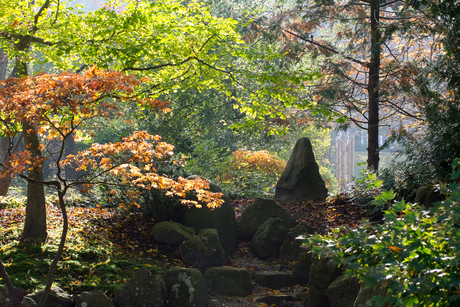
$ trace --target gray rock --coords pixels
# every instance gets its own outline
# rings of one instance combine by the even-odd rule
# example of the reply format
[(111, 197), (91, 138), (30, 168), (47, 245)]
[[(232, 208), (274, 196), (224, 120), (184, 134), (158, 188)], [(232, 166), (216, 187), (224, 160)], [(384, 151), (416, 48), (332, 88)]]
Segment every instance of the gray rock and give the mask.
[(88, 291), (81, 293), (81, 294), (78, 299), (76, 305), (76, 307), (115, 307), (114, 303), (110, 300), (104, 292), (100, 290), (94, 290), (87, 292)]
[(309, 286), (310, 290), (308, 299), (305, 305), (307, 307), (330, 307), (329, 304), (328, 298), (326, 294), (326, 290), (332, 282), (335, 279), (342, 274), (342, 269), (329, 258), (325, 257), (317, 258), (319, 257), (314, 257), (312, 263), (309, 274)]
[(325, 200), (328, 193), (325, 183), (319, 172), (319, 168), (316, 162), (311, 144), (309, 138), (302, 138), (297, 141), (294, 147), (293, 151), (281, 176), (276, 186), (275, 195), (275, 199), (284, 202), (300, 202), (314, 200)]
[(250, 295), (252, 293), (252, 289), (251, 278), (248, 270), (241, 268), (218, 267), (214, 267), (209, 269), (205, 272), (204, 276), (208, 289), (218, 294), (230, 296), (239, 296), (241, 297)]
[(285, 259), (292, 261), (298, 260), (301, 253), (306, 250), (302, 246), (303, 240), (298, 238), (301, 236), (305, 236), (308, 234), (314, 234), (314, 229), (305, 222), (301, 222), (295, 227), (291, 230), (285, 238), (280, 248), (279, 254), (280, 258)]
[[(387, 290), (386, 286), (368, 287), (363, 283), (362, 282), (357, 296), (355, 301), (353, 305), (353, 307), (369, 307), (374, 305), (369, 302), (373, 297), (377, 296), (381, 296), (383, 298), (385, 297)], [(385, 307), (390, 305), (387, 302), (382, 305)]]
[(353, 307), (355, 301), (358, 295), (360, 288), (360, 283), (358, 279), (354, 277), (348, 277), (344, 274), (334, 280), (329, 286), (326, 290), (326, 294), (330, 305), (330, 307)]
[(202, 229), (197, 235), (183, 242), (179, 247), (179, 252), (183, 261), (188, 264), (196, 267), (200, 269), (203, 269), (207, 267), (224, 265), (226, 261), (226, 256), (219, 240), (217, 229)]
[[(224, 203), (218, 208), (213, 209), (207, 208), (205, 204), (200, 208), (193, 207), (185, 209), (178, 221), (186, 226), (194, 228), (197, 232), (202, 229), (211, 228), (217, 229), (222, 246), (227, 254), (235, 253), (238, 249), (237, 236), (237, 228), (235, 213), (230, 198), (224, 193), (223, 199)], [(223, 193), (222, 189), (218, 186), (210, 182), (210, 190), (213, 192), (219, 192)], [(193, 180), (193, 176), (188, 178)]]
[(290, 214), (273, 199), (261, 198), (256, 198), (252, 204), (246, 207), (237, 223), (238, 238), (244, 240), (250, 240), (254, 235), (258, 229), (264, 222), (270, 218), (280, 218), (284, 226), (289, 229), (295, 226), (295, 221)]
[(195, 236), (195, 231), (193, 228), (187, 227), (179, 223), (171, 221), (163, 221), (155, 224), (152, 230), (153, 235), (156, 241), (160, 243), (174, 246), (180, 244), (184, 241), (194, 236)]
[(279, 218), (269, 218), (265, 223), (261, 225), (253, 237), (250, 245), (251, 251), (255, 254), (260, 258), (266, 258), (271, 256), (278, 252), (288, 232)]
[[(10, 296), (7, 288), (1, 285), (0, 286), (0, 305), (1, 307), (6, 306), (4, 307), (9, 307), (11, 302), (11, 298)], [(22, 301), (22, 307), (35, 307), (36, 305), (35, 301), (32, 299), (28, 297), (24, 297)]]
[(127, 283), (126, 285), (116, 291), (114, 295), (114, 302), (117, 307), (160, 307), (164, 306), (166, 295), (166, 286), (161, 276), (154, 274), (145, 268), (140, 269), (135, 271), (131, 279)]
[(308, 251), (305, 251), (300, 254), (298, 262), (293, 271), (293, 274), (301, 278), (307, 282), (309, 281), (309, 278), (310, 270), (313, 260), (313, 256), (311, 252), (307, 250)]
[(291, 273), (285, 272), (274, 272), (272, 273), (257, 273), (253, 275), (254, 280), (261, 285), (273, 289), (279, 289), (292, 286), (301, 284), (305, 284), (305, 281)]
[(435, 188), (432, 184), (428, 184), (426, 185), (421, 187), (417, 189), (415, 198), (414, 203), (418, 203), (426, 208), (432, 207), (434, 203), (438, 202), (438, 201), (442, 200), (442, 196), (440, 192), (437, 190)]
[(294, 293), (292, 296), (294, 300), (302, 301), (306, 301), (305, 300), (308, 294), (308, 287), (304, 286), (301, 286), (296, 288)]
[[(74, 305), (74, 301), (72, 300), (72, 296), (67, 293), (61, 289), (57, 287), (52, 289), (51, 289), (48, 295), (46, 300), (45, 307), (73, 307)], [(43, 294), (43, 289), (32, 295), (28, 296), (36, 302), (39, 302)]]
[(172, 268), (166, 272), (163, 278), (166, 284), (167, 288), (168, 297), (171, 303), (171, 306), (178, 307), (205, 307), (207, 304), (207, 290), (205, 281), (203, 275), (197, 269), (187, 268)]

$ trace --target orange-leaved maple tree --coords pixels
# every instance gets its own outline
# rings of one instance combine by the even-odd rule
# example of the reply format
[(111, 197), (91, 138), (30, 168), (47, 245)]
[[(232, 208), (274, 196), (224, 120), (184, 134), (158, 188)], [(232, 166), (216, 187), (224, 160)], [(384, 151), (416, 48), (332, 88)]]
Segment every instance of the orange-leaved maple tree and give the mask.
[[(58, 250), (50, 266), (45, 291), (38, 305), (43, 307), (52, 284), (55, 270), (63, 251), (67, 233), (68, 225), (64, 198), (69, 189), (84, 186), (83, 190), (94, 184), (110, 184), (103, 179), (108, 174), (121, 178), (116, 184), (132, 189), (133, 200), (130, 205), (136, 205), (136, 189), (157, 189), (166, 191), (166, 195), (177, 196), (183, 204), (199, 206), (203, 203), (212, 208), (218, 207), (223, 202), (221, 193), (213, 193), (209, 191), (209, 183), (202, 179), (189, 180), (181, 177), (175, 180), (157, 173), (155, 167), (157, 162), (172, 157), (173, 146), (161, 141), (161, 136), (153, 136), (145, 132), (136, 132), (118, 142), (106, 144), (94, 144), (74, 155), (66, 155), (65, 150), (66, 141), (89, 120), (96, 117), (120, 116), (115, 103), (117, 100), (130, 101), (167, 111), (167, 101), (141, 97), (143, 80), (133, 75), (125, 75), (121, 72), (101, 70), (94, 66), (81, 74), (64, 72), (60, 74), (40, 74), (32, 77), (10, 78), (0, 83), (0, 128), (2, 134), (12, 137), (20, 131), (22, 122), (26, 121), (35, 123), (35, 130), (40, 140), (44, 138), (58, 142), (59, 146), (54, 146), (52, 153), (42, 145), (37, 146), (39, 153), (28, 148), (16, 154), (12, 154), (8, 162), (0, 165), (0, 176), (17, 175), (26, 180), (53, 188), (57, 191), (60, 206), (63, 216), (63, 229)], [(15, 288), (0, 259), (0, 276), (5, 282), (12, 298), (12, 306), (19, 306), (25, 293), (22, 289)], [(42, 165), (46, 159), (51, 161), (55, 173), (51, 180), (37, 180), (28, 176), (30, 171)], [(74, 166), (79, 173), (77, 177), (65, 175), (69, 166)], [(186, 199), (187, 193), (193, 193), (197, 200)]]

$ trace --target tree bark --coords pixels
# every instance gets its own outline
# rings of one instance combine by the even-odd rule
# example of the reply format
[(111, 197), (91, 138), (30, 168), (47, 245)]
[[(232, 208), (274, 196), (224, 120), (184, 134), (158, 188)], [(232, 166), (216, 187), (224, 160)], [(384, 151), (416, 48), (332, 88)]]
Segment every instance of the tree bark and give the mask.
[(381, 35), (379, 21), (379, 15), (380, 11), (379, 6), (379, 0), (370, 0), (371, 38), (371, 57), (369, 69), (368, 96), (369, 94), (368, 119), (368, 159), (367, 163), (368, 169), (378, 171), (379, 163), (379, 82), (380, 65), (381, 51), (381, 47), (380, 43)]
[[(21, 237), (22, 242), (41, 243), (47, 239), (46, 218), (46, 210), (45, 201), (44, 186), (38, 183), (28, 182), (27, 189), (27, 200), (26, 213), (24, 227)], [(34, 127), (29, 122), (24, 122), (23, 125), (24, 137), (24, 141), (26, 148), (31, 151), (34, 157), (38, 157), (42, 155), (39, 149), (39, 143), (38, 136)], [(37, 182), (43, 182), (43, 167), (35, 167), (28, 172), (28, 177)]]
[[(0, 159), (3, 164), (6, 165), (9, 163), (10, 157), (9, 146), (10, 148), (10, 138), (6, 137), (0, 137)], [(4, 80), (6, 77), (8, 61), (8, 57), (0, 47), (0, 80)], [(1, 176), (0, 183), (0, 196), (6, 196), (10, 186), (12, 177), (6, 174), (7, 175)], [(0, 171), (0, 173), (4, 173), (6, 171), (2, 168)]]
[[(10, 154), (9, 150), (10, 144), (10, 138), (6, 137), (1, 137), (0, 142), (0, 151), (1, 161), (4, 166), (8, 165), (10, 161)], [(6, 196), (10, 186), (12, 178), (11, 174), (7, 173), (2, 176), (0, 176), (0, 196)], [(0, 171), (0, 173), (4, 173), (6, 169), (2, 168)]]
[(7, 55), (4, 52), (2, 48), (0, 48), (0, 80), (5, 80), (7, 71), (8, 59)]
[[(74, 133), (73, 133), (66, 138), (65, 147), (65, 155), (75, 155), (76, 153), (76, 146)], [(77, 167), (75, 163), (73, 163), (69, 165), (66, 165), (65, 170), (66, 178), (70, 180), (77, 180), (78, 178), (78, 174), (76, 170), (76, 166)]]
[[(46, 220), (46, 212), (44, 186), (42, 184), (31, 182), (29, 181), (27, 185), (27, 198), (25, 222), (23, 231), (21, 235), (22, 242), (41, 243), (45, 241), (47, 237)], [(22, 122), (24, 142), (26, 149), (30, 151), (34, 157), (41, 157), (41, 152), (38, 145), (40, 145), (37, 132), (33, 123)], [(43, 168), (41, 167), (35, 167), (28, 172), (28, 176), (32, 181), (43, 182)], [(13, 74), (17, 76), (28, 76), (27, 63), (17, 61)], [(19, 42), (18, 46), (20, 50), (25, 51), (28, 47), (28, 42)]]

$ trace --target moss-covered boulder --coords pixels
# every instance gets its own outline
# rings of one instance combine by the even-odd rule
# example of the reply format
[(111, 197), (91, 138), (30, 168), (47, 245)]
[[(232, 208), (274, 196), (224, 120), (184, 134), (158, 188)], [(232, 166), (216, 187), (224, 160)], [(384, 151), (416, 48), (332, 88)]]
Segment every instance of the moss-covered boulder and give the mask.
[(279, 254), (280, 258), (292, 261), (297, 261), (301, 253), (306, 250), (302, 246), (303, 240), (299, 237), (305, 236), (308, 234), (313, 234), (314, 230), (309, 224), (305, 222), (301, 222), (288, 233), (283, 242), (280, 248)]
[(207, 289), (204, 277), (199, 270), (191, 268), (179, 268), (175, 267), (167, 271), (163, 277), (167, 288), (167, 296), (171, 303), (171, 306), (178, 307), (206, 307), (207, 303)]
[(266, 258), (271, 256), (278, 252), (288, 232), (284, 226), (282, 221), (278, 218), (269, 218), (265, 223), (261, 225), (253, 237), (251, 241), (250, 247), (252, 252), (260, 258)]
[[(237, 237), (237, 227), (235, 213), (230, 199), (223, 191), (220, 187), (210, 182), (210, 190), (213, 192), (218, 192), (223, 193), (223, 198), (224, 202), (219, 208), (211, 209), (206, 207), (206, 204), (202, 204), (202, 208), (191, 207), (184, 210), (178, 220), (182, 224), (196, 230), (197, 232), (202, 229), (211, 228), (217, 229), (222, 247), (227, 254), (231, 254), (236, 252), (238, 248)], [(193, 176), (188, 178), (193, 180)]]
[(301, 278), (307, 282), (309, 281), (309, 278), (310, 270), (313, 260), (313, 254), (309, 251), (308, 250), (303, 252), (299, 255), (299, 259), (292, 273)]
[(240, 218), (237, 222), (238, 238), (242, 240), (250, 240), (262, 224), (270, 218), (279, 218), (282, 222), (285, 228), (289, 229), (295, 226), (295, 221), (293, 217), (273, 199), (263, 198), (256, 198), (255, 201), (244, 209)]
[[(45, 306), (60, 307), (73, 307), (75, 302), (73, 301), (72, 296), (60, 288), (56, 287), (56, 288), (51, 289), (48, 295)], [(44, 290), (41, 290), (29, 296), (36, 302), (39, 302), (43, 294)]]
[(309, 288), (310, 290), (308, 298), (305, 305), (307, 307), (330, 307), (329, 304), (328, 298), (326, 294), (326, 290), (333, 281), (342, 274), (342, 268), (333, 262), (331, 258), (325, 257), (317, 258), (319, 257), (314, 257), (311, 266), (309, 274)]
[(226, 256), (219, 239), (218, 233), (216, 229), (203, 229), (199, 231), (198, 235), (191, 238), (183, 242), (179, 247), (179, 251), (181, 258), (184, 262), (201, 270), (207, 267), (224, 265), (226, 261)]
[(140, 269), (135, 271), (131, 279), (127, 283), (126, 285), (116, 291), (114, 295), (114, 302), (117, 307), (160, 307), (164, 306), (166, 295), (166, 286), (161, 276), (154, 274), (145, 268)]
[(187, 227), (179, 223), (171, 221), (163, 221), (155, 224), (152, 230), (153, 235), (156, 241), (160, 243), (175, 246), (180, 244), (184, 241), (194, 236), (195, 236), (195, 231), (193, 228)]
[(91, 291), (87, 291), (82, 293), (79, 297), (76, 304), (76, 307), (115, 307), (114, 303), (109, 299), (105, 293), (100, 290), (93, 290)]
[[(385, 297), (387, 292), (387, 288), (383, 285), (379, 285), (375, 287), (367, 287), (365, 283), (361, 283), (359, 291), (355, 301), (353, 305), (353, 307), (370, 307), (374, 305), (369, 301), (374, 297), (376, 296), (380, 296), (383, 298)], [(390, 303), (386, 302), (382, 305), (385, 307), (388, 307)]]
[[(4, 307), (10, 306), (11, 302), (11, 297), (9, 293), (7, 288), (1, 285), (0, 286), (0, 305), (1, 307), (6, 306)], [(22, 301), (21, 307), (32, 307), (36, 306), (36, 304), (34, 300), (29, 297), (24, 297)]]
[(204, 276), (208, 289), (218, 294), (230, 296), (239, 296), (241, 297), (250, 295), (252, 293), (252, 289), (251, 278), (248, 270), (241, 268), (217, 267), (212, 267), (205, 271)]
[(284, 202), (300, 202), (314, 200), (325, 200), (328, 194), (328, 192), (324, 181), (321, 177), (318, 166), (316, 162), (311, 143), (308, 138), (305, 137), (298, 140), (293, 149), (292, 153), (282, 174), (276, 185), (275, 195), (275, 199)]
[(330, 305), (330, 307), (353, 307), (356, 299), (358, 295), (360, 288), (360, 283), (358, 279), (354, 277), (349, 277), (343, 274), (333, 281), (326, 290), (326, 294)]

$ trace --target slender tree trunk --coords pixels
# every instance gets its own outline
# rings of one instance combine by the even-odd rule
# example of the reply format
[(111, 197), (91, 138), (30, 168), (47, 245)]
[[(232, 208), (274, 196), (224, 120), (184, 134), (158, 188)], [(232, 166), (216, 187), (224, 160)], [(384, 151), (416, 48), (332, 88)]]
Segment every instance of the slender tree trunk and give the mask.
[[(10, 143), (10, 138), (6, 137), (1, 137), (0, 142), (0, 150), (1, 160), (2, 164), (6, 166), (9, 164), (10, 160), (10, 155), (9, 151)], [(5, 174), (4, 176), (0, 176), (0, 196), (6, 196), (10, 186), (12, 178), (10, 174)], [(6, 171), (2, 168), (0, 171), (2, 173)]]
[(379, 21), (379, 0), (370, 0), (371, 38), (371, 57), (369, 69), (369, 77), (368, 88), (369, 98), (368, 121), (368, 162), (367, 160), (368, 169), (378, 170), (379, 164), (379, 151), (378, 153), (379, 145), (379, 80), (380, 66), (381, 48), (380, 41), (381, 35)]
[[(10, 138), (6, 137), (0, 137), (0, 160), (4, 165), (8, 165), (10, 158), (10, 153), (9, 149), (10, 145)], [(0, 47), (0, 80), (4, 80), (6, 77), (8, 61), (8, 57), (3, 51)], [(6, 196), (12, 179), (11, 175), (4, 175), (0, 180), (0, 196)], [(3, 167), (0, 171), (0, 174), (4, 172)]]
[[(65, 155), (75, 155), (76, 153), (76, 146), (74, 134), (73, 132), (66, 140), (65, 145)], [(73, 164), (70, 165), (66, 165), (65, 169), (66, 177), (67, 179), (72, 180), (77, 180), (78, 178), (78, 174), (76, 170), (76, 166), (74, 162)]]
[[(44, 186), (33, 182), (28, 182), (27, 189), (27, 199), (26, 214), (23, 232), (20, 239), (24, 242), (40, 243), (45, 241), (47, 237), (46, 220), (46, 210), (45, 201)], [(24, 141), (26, 146), (33, 154), (33, 156), (41, 156), (38, 137), (34, 127), (25, 121), (23, 124), (24, 134)], [(31, 170), (29, 170), (28, 177), (38, 182), (43, 182), (43, 171), (42, 167), (35, 167)]]
[[(38, 183), (28, 182), (27, 187), (27, 198), (26, 213), (24, 227), (21, 237), (22, 242), (41, 243), (47, 239), (46, 218), (46, 212), (44, 186)], [(38, 145), (40, 145), (36, 129), (33, 123), (22, 122), (24, 142), (26, 149), (30, 151), (34, 157), (41, 157), (41, 152)], [(43, 167), (35, 167), (31, 170), (29, 170), (28, 177), (33, 180), (39, 182), (43, 181)], [(27, 76), (28, 74), (26, 63), (18, 61), (15, 68), (15, 74), (18, 76)], [(24, 51), (28, 48), (28, 42), (20, 42), (18, 49)]]
[(7, 69), (8, 63), (8, 58), (7, 56), (4, 52), (2, 48), (0, 48), (0, 80), (5, 80), (6, 78)]

